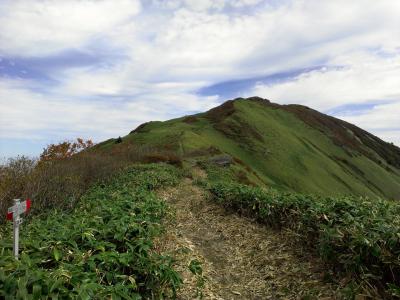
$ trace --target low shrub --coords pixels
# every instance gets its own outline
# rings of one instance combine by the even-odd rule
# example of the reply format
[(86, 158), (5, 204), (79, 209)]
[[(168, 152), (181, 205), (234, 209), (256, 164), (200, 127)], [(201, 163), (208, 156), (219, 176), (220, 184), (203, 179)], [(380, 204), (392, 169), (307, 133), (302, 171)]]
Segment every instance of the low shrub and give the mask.
[(214, 198), (226, 207), (236, 211), (254, 216), (261, 222), (276, 228), (289, 228), (305, 246), (316, 251), (335, 271), (347, 273), (358, 279), (372, 284), (382, 291), (390, 289), (392, 294), (400, 292), (400, 203), (379, 199), (358, 198), (350, 197), (328, 198), (269, 190), (221, 181), (215, 184), (209, 184), (208, 187)]
[[(20, 197), (21, 193), (25, 188), (31, 177), (31, 174), (34, 169), (36, 165), (36, 160), (32, 159), (22, 156), (8, 159), (4, 165), (0, 165), (0, 215), (5, 216), (7, 209), (12, 203), (12, 199)], [(4, 218), (0, 218), (0, 223), (4, 222)]]
[(172, 269), (172, 259), (156, 252), (153, 248), (152, 239), (162, 231), (160, 222), (165, 212), (165, 203), (158, 199), (152, 191), (156, 188), (177, 183), (180, 172), (172, 166), (162, 165), (137, 166), (123, 172), (108, 184), (99, 184), (91, 188), (82, 198), (75, 209), (70, 213), (60, 210), (55, 210), (32, 220), (29, 224), (23, 226), (21, 238), (21, 261), (15, 261), (12, 255), (11, 225), (4, 226), (0, 232), (0, 299), (76, 299), (162, 299), (166, 297), (173, 297), (181, 282), (180, 276)]
[[(155, 162), (164, 162), (181, 167), (182, 163), (178, 156), (158, 151), (157, 149), (150, 149), (138, 147), (124, 147), (109, 152), (101, 151), (85, 151), (67, 156), (63, 155), (55, 160), (49, 157), (59, 157), (55, 151), (46, 151), (46, 160), (37, 160), (24, 157), (19, 157), (15, 159), (9, 159), (0, 169), (0, 214), (5, 215), (8, 207), (12, 205), (12, 200), (16, 198), (31, 198), (36, 203), (32, 210), (33, 214), (40, 211), (56, 208), (70, 209), (74, 208), (80, 198), (90, 187), (99, 182), (106, 182), (120, 171), (130, 165), (140, 162), (150, 163)], [(64, 153), (67, 148), (63, 141), (60, 153)], [(51, 145), (52, 149), (58, 149), (57, 145)], [(5, 219), (0, 219), (0, 223), (4, 223)]]
[(182, 161), (180, 157), (173, 153), (154, 153), (146, 155), (145, 154), (143, 161), (147, 163), (151, 163), (164, 162), (173, 165), (177, 166), (182, 167)]
[[(35, 160), (29, 159), (22, 157), (15, 159), (10, 159), (7, 164), (3, 167), (3, 173), (0, 179), (0, 214), (4, 215), (7, 209), (12, 203), (12, 199), (19, 198), (23, 199), (31, 197), (35, 202), (32, 213), (55, 208), (72, 209), (80, 197), (94, 184), (99, 181), (106, 181), (127, 165), (109, 156), (88, 153), (75, 156), (54, 161), (48, 161), (39, 163)], [(23, 172), (18, 171), (21, 165), (23, 165)], [(24, 164), (27, 160), (30, 163)]]

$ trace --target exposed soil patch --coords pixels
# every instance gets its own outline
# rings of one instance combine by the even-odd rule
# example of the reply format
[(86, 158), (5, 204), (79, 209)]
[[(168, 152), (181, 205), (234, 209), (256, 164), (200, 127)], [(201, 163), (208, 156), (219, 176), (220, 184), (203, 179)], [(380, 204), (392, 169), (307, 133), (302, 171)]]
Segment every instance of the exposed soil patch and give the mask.
[(160, 250), (168, 253), (177, 258), (176, 267), (184, 279), (184, 285), (178, 295), (178, 299), (195, 299), (199, 279), (190, 273), (187, 267), (192, 259), (196, 259), (202, 263), (203, 273), (206, 279), (202, 289), (203, 299), (299, 299), (303, 298), (312, 299), (335, 299), (334, 285), (323, 281), (324, 273), (320, 268), (323, 264), (317, 259), (293, 249), (286, 234), (280, 231), (275, 231), (259, 224), (250, 219), (225, 211), (222, 207), (208, 200), (203, 190), (193, 185), (191, 180), (185, 179), (180, 185), (174, 188), (169, 188), (159, 192), (160, 196), (175, 210), (174, 220), (167, 225), (167, 234), (157, 242), (157, 246)]

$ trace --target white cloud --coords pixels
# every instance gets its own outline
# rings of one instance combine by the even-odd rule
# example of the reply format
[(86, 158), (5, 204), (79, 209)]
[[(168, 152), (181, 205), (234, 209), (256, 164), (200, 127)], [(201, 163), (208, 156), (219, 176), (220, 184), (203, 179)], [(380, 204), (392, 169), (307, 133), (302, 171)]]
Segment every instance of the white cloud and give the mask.
[(350, 115), (337, 116), (340, 118), (357, 125), (364, 129), (373, 133), (382, 139), (388, 142), (392, 142), (396, 144), (396, 145), (400, 145), (400, 100), (393, 103), (378, 105), (373, 108), (372, 109), (356, 115)]
[(280, 103), (293, 103), (302, 104), (323, 111), (328, 111), (341, 106), (357, 105), (361, 107), (370, 103), (377, 103), (372, 109), (361, 109), (360, 112), (348, 110), (345, 114), (338, 115), (339, 118), (346, 120), (364, 129), (369, 130), (382, 138), (399, 144), (400, 134), (400, 87), (398, 83), (400, 76), (400, 53), (386, 55), (361, 52), (338, 57), (331, 61), (331, 65), (341, 65), (342, 68), (317, 70), (301, 74), (292, 80), (275, 84), (257, 84), (247, 95), (259, 95)]
[(229, 4), (234, 7), (242, 7), (254, 5), (258, 4), (262, 2), (262, 0), (232, 0), (228, 2), (230, 3)]
[(162, 0), (153, 0), (152, 2), (156, 7), (166, 9), (170, 9), (187, 8), (191, 10), (198, 11), (216, 10), (219, 11), (225, 8), (231, 7), (236, 8), (241, 8), (258, 4), (265, 0), (170, 0), (166, 1)]
[[(245, 14), (230, 14), (224, 11), (208, 12), (207, 8), (229, 4), (235, 6), (256, 4), (255, 0), (219, 1), (203, 0), (199, 1), (185, 0), (175, 6), (171, 13), (154, 12), (154, 10), (140, 11), (140, 6), (137, 1), (84, 1), (75, 0), (59, 2), (48, 1), (7, 1), (1, 4), (4, 8), (0, 16), (0, 52), (12, 53), (18, 56), (45, 55), (71, 48), (93, 47), (94, 41), (103, 40), (110, 47), (116, 47), (116, 51), (128, 52), (130, 60), (157, 71), (173, 67), (177, 76), (186, 76), (187, 72), (195, 75), (227, 79), (262, 74), (300, 65), (307, 65), (317, 60), (342, 54), (355, 47), (375, 47), (383, 44), (387, 47), (399, 47), (399, 42), (394, 37), (400, 35), (400, 22), (398, 16), (400, 4), (391, 0), (373, 1), (366, 0), (349, 2), (342, 0), (323, 2), (314, 0), (289, 2), (284, 0), (280, 5), (268, 6), (269, 1), (264, 1), (266, 5)], [(204, 9), (192, 10), (192, 6), (204, 7)]]
[(292, 80), (271, 85), (265, 84), (257, 84), (248, 94), (253, 94), (265, 97), (283, 103), (297, 103), (306, 105), (324, 111), (340, 106), (348, 104), (359, 104), (371, 102), (400, 100), (400, 86), (397, 81), (400, 77), (400, 53), (392, 57), (385, 57), (364, 53), (356, 53), (337, 58), (331, 61), (332, 65), (343, 66), (338, 68), (317, 70), (301, 74)]
[(81, 47), (101, 35), (105, 35), (116, 30), (127, 22), (132, 22), (132, 18), (140, 12), (140, 2), (136, 0), (119, 0), (117, 6), (115, 1), (107, 0), (97, 1), (93, 0), (79, 1), (81, 0), (58, 1), (45, 0), (41, 1), (20, 1), (8, 0), (0, 2), (0, 53), (9, 55), (24, 56), (41, 56), (50, 55), (68, 49)]
[(225, 1), (227, 0), (183, 0), (183, 3), (189, 8), (198, 11), (202, 11), (210, 9), (222, 9), (225, 5)]
[[(96, 49), (96, 42), (101, 40), (105, 46), (127, 55), (126, 67), (134, 71), (136, 78), (145, 75), (152, 79), (166, 77), (170, 80), (192, 77), (196, 80), (210, 81), (235, 79), (261, 75), (312, 64), (316, 61), (344, 54), (357, 48), (376, 47), (397, 48), (400, 44), (395, 37), (400, 35), (400, 3), (391, 0), (373, 1), (369, 0), (349, 1), (320, 1), (312, 0), (292, 1), (228, 0), (211, 1), (207, 0), (157, 1), (146, 10), (140, 10), (140, 5), (136, 0), (106, 1), (19, 1), (7, 1), (2, 4), (4, 13), (0, 13), (0, 52), (11, 53), (18, 56), (46, 55), (68, 49)], [(225, 10), (208, 11), (211, 7), (250, 6), (263, 1), (265, 5), (244, 14), (235, 14)], [(171, 13), (157, 10), (160, 4), (172, 6)]]
[(115, 136), (126, 134), (138, 125), (149, 120), (163, 120), (180, 116), (184, 111), (191, 110), (195, 111), (208, 109), (215, 105), (217, 99), (212, 97), (199, 97), (186, 93), (181, 87), (181, 92), (171, 91), (177, 86), (173, 84), (160, 87), (143, 94), (140, 99), (126, 99), (122, 101), (89, 100), (78, 97), (71, 98), (56, 94), (51, 95), (31, 92), (29, 88), (31, 83), (24, 80), (1, 80), (0, 88), (0, 138), (24, 138), (45, 140), (50, 137), (60, 139), (81, 136), (93, 138), (100, 140)]
[[(83, 0), (55, 1), (8, 0), (0, 2), (0, 55), (15, 57), (50, 56), (69, 49), (89, 52), (94, 55), (104, 50), (124, 57), (101, 66), (55, 70), (45, 75), (57, 81), (57, 85), (45, 85), (41, 82), (12, 82), (0, 79), (1, 135), (28, 137), (35, 135), (44, 136), (57, 128), (93, 134), (99, 136), (122, 134), (133, 127), (134, 123), (156, 119), (162, 119), (190, 111), (206, 109), (220, 101), (218, 97), (198, 97), (195, 92), (199, 88), (219, 82), (266, 75), (279, 72), (322, 64), (345, 67), (335, 70), (316, 71), (301, 75), (293, 81), (271, 86), (258, 84), (249, 94), (256, 94), (281, 102), (298, 102), (323, 110), (350, 103), (362, 104), (369, 101), (399, 99), (399, 70), (400, 2), (391, 0), (320, 1), (316, 0), (281, 1), (271, 0), (200, 0), (142, 1), (136, 0), (106, 1)], [(370, 55), (371, 49), (379, 49), (389, 56)], [(27, 122), (29, 118), (35, 120), (31, 128)], [(33, 93), (38, 88), (43, 89), (43, 94)], [(23, 121), (17, 124), (17, 116), (23, 116)], [(366, 119), (374, 117), (365, 114)]]

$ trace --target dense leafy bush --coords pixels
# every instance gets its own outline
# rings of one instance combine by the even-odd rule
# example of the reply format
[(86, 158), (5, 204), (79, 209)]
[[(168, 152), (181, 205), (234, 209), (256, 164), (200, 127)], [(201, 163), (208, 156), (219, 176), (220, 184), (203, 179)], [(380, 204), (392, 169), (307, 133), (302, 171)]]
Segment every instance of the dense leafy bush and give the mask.
[(380, 199), (354, 198), (350, 197), (328, 198), (268, 190), (231, 183), (227, 183), (221, 182), (209, 185), (209, 189), (214, 197), (225, 206), (240, 212), (254, 216), (260, 221), (274, 227), (283, 227), (291, 229), (306, 245), (315, 249), (323, 259), (337, 271), (349, 273), (359, 279), (368, 281), (382, 290), (391, 289), (391, 293), (398, 293), (400, 284), (400, 204)]
[(58, 298), (67, 299), (104, 299), (108, 298), (121, 299), (161, 298), (165, 296), (173, 296), (181, 281), (180, 277), (171, 267), (172, 259), (156, 252), (152, 247), (152, 240), (161, 230), (160, 221), (165, 212), (164, 203), (157, 198), (152, 190), (162, 186), (176, 184), (179, 174), (175, 167), (164, 165), (148, 165), (132, 168), (120, 175), (109, 184), (99, 184), (90, 189), (82, 198), (77, 207), (69, 214), (56, 210), (33, 220), (28, 224), (23, 226), (21, 239), (21, 261), (15, 261), (12, 255), (11, 228), (10, 223), (0, 233), (0, 298), (11, 299), (19, 298), (26, 299)]

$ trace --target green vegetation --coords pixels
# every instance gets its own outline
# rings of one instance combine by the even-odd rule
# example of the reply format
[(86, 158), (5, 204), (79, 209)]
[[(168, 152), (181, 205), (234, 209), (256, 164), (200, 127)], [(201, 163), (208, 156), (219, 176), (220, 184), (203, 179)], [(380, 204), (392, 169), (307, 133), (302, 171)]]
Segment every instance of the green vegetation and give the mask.
[[(154, 238), (162, 232), (161, 222), (167, 208), (154, 194), (154, 189), (178, 183), (183, 171), (173, 166), (199, 165), (207, 172), (207, 179), (199, 175), (196, 182), (209, 190), (214, 198), (227, 208), (256, 218), (259, 222), (272, 227), (289, 229), (297, 241), (318, 254), (335, 273), (376, 288), (385, 296), (400, 296), (400, 203), (391, 200), (400, 198), (400, 148), (388, 144), (352, 125), (301, 106), (280, 106), (259, 98), (233, 100), (204, 113), (163, 122), (150, 122), (142, 125), (123, 138), (111, 139), (81, 152), (61, 157), (52, 155), (41, 163), (21, 157), (0, 167), (0, 212), (4, 213), (13, 198), (33, 197), (33, 218), (27, 218), (22, 231), (21, 260), (16, 262), (12, 256), (11, 224), (2, 225), (0, 232), (0, 298), (11, 299), (71, 298), (90, 299), (138, 299), (147, 298), (158, 299), (174, 297), (182, 280), (172, 267), (173, 259), (157, 252), (153, 244)], [(199, 296), (204, 282), (202, 265), (194, 258), (187, 267), (197, 278)], [(131, 164), (165, 162), (170, 164), (135, 165)], [(68, 150), (64, 142), (60, 150)], [(51, 149), (58, 150), (58, 144)]]
[(209, 158), (221, 154), (228, 154), (234, 158), (235, 165), (243, 171), (242, 178), (247, 178), (252, 184), (303, 193), (311, 193), (326, 196), (338, 196), (351, 195), (400, 199), (400, 149), (382, 141), (370, 134), (352, 125), (301, 106), (281, 106), (259, 98), (231, 100), (205, 113), (180, 118), (163, 122), (150, 122), (140, 126), (122, 139), (122, 143), (116, 145), (113, 139), (94, 148), (104, 152), (141, 145), (146, 145), (160, 151), (167, 151), (188, 160)]
[(217, 174), (215, 167), (209, 166), (205, 169), (211, 176), (212, 180), (199, 182), (211, 192), (214, 199), (227, 208), (256, 218), (259, 222), (278, 229), (284, 228), (290, 230), (297, 241), (305, 247), (314, 251), (339, 275), (348, 275), (360, 282), (369, 283), (387, 295), (400, 296), (400, 233), (400, 203), (386, 200), (350, 197), (323, 197), (286, 192), (243, 185), (231, 180), (232, 176), (232, 170), (222, 168)]
[(161, 164), (157, 165), (138, 166), (127, 169), (108, 184), (99, 184), (91, 188), (81, 199), (74, 210), (69, 213), (59, 210), (48, 212), (34, 219), (27, 225), (22, 225), (21, 260), (16, 262), (12, 256), (11, 225), (4, 226), (0, 232), (0, 298), (9, 299), (41, 299), (45, 298), (80, 299), (123, 299), (160, 298), (174, 295), (181, 282), (180, 276), (171, 268), (172, 259), (156, 252), (152, 245), (153, 238), (161, 232), (160, 222), (166, 210), (165, 204), (157, 198), (152, 191), (163, 186), (176, 184), (180, 175), (179, 170), (171, 166)]
[[(36, 204), (32, 207), (31, 215), (52, 209), (72, 210), (77, 204), (82, 196), (91, 187), (97, 183), (105, 183), (127, 166), (137, 163), (167, 162), (176, 165), (181, 165), (181, 159), (175, 155), (144, 146), (116, 148), (111, 151), (104, 152), (100, 151), (94, 151), (90, 148), (78, 153), (76, 151), (79, 145), (67, 141), (51, 145), (43, 151), (40, 160), (24, 157), (10, 158), (4, 165), (0, 165), (0, 214), (5, 215), (8, 207), (12, 206), (12, 200), (18, 198), (32, 198)], [(4, 222), (4, 219), (0, 219), (0, 224)]]

